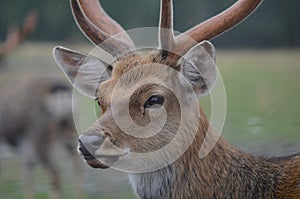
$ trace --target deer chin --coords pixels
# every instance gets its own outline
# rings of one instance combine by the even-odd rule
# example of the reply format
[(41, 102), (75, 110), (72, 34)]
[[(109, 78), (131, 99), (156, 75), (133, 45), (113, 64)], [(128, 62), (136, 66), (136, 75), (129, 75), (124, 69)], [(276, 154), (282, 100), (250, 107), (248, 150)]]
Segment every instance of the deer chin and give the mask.
[(117, 154), (98, 154), (94, 156), (86, 156), (81, 153), (82, 156), (86, 163), (93, 168), (97, 168), (106, 169), (110, 167), (110, 166), (107, 165), (112, 165), (116, 162), (122, 157), (127, 155), (129, 151), (130, 150), (124, 150), (123, 153)]
[[(119, 153), (110, 154), (108, 153), (102, 153), (101, 151), (97, 151), (94, 156), (85, 156), (81, 153), (86, 163), (93, 168), (96, 168), (105, 169), (109, 168), (121, 158), (125, 156), (129, 153), (129, 149), (127, 149), (118, 151)], [(108, 166), (109, 165), (111, 166)]]
[(94, 157), (95, 156), (90, 155), (86, 155), (82, 154), (79, 150), (79, 153), (83, 158), (86, 163), (93, 168), (98, 168), (105, 169), (110, 167), (106, 165), (101, 162)]
[(110, 167), (104, 164), (98, 160), (94, 158), (92, 159), (86, 160), (85, 158), (85, 161), (86, 163), (93, 168), (95, 168), (106, 169)]

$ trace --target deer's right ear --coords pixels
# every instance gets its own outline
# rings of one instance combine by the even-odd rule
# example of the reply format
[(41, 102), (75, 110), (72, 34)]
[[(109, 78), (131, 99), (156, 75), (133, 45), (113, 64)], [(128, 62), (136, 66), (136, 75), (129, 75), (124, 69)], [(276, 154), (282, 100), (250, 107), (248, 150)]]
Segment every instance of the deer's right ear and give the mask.
[(112, 67), (95, 57), (89, 55), (85, 55), (75, 51), (61, 47), (55, 47), (53, 51), (53, 55), (56, 62), (65, 74), (74, 87), (80, 92), (84, 95), (94, 99), (98, 98), (97, 97), (98, 85), (102, 82), (110, 78)]

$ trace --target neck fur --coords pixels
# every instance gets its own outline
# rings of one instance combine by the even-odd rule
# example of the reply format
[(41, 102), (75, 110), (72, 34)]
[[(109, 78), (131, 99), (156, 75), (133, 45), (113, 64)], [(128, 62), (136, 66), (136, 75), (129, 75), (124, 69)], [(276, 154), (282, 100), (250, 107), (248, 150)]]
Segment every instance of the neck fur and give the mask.
[(281, 198), (281, 196), (293, 196), (300, 192), (293, 192), (279, 191), (275, 188), (288, 183), (283, 178), (292, 170), (295, 174), (295, 182), (300, 174), (300, 167), (295, 168), (288, 165), (298, 165), (292, 162), (299, 161), (300, 154), (286, 158), (268, 159), (254, 156), (237, 150), (221, 138), (219, 138), (215, 146), (206, 157), (202, 158), (198, 156), (201, 145), (209, 128), (209, 123), (203, 112), (200, 121), (200, 127), (193, 142), (186, 152), (177, 160), (170, 165), (159, 170), (151, 172), (138, 174), (128, 174), (129, 180), (135, 193), (142, 199), (156, 198), (154, 199), (182, 198), (188, 199), (201, 198)]
[[(186, 190), (191, 188), (193, 182), (198, 184), (197, 180), (198, 181), (202, 179), (205, 180), (206, 176), (198, 176), (205, 170), (204, 174), (206, 175), (212, 168), (205, 163), (207, 161), (206, 158), (200, 159), (198, 155), (201, 145), (206, 135), (209, 128), (209, 123), (203, 111), (200, 109), (201, 113), (201, 117), (199, 126), (198, 131), (193, 142), (186, 152), (176, 161), (172, 164), (159, 170), (151, 172), (135, 174), (131, 173), (127, 175), (134, 191), (139, 198), (147, 199), (150, 198), (162, 199), (171, 198), (176, 198), (179, 196), (184, 196), (186, 199), (187, 193), (181, 188), (186, 187)], [(218, 148), (226, 143), (221, 139), (217, 143)], [(216, 149), (214, 148), (212, 152), (213, 154)], [(203, 169), (200, 173), (199, 169)], [(184, 181), (184, 186), (181, 185)], [(196, 187), (192, 188), (196, 190)], [(195, 194), (191, 194), (191, 197)]]

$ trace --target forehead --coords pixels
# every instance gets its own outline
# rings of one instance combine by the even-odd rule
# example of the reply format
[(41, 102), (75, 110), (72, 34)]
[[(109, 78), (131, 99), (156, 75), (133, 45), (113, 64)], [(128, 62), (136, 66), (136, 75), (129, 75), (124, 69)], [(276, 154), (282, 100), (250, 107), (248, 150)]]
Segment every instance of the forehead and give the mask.
[(132, 94), (136, 90), (146, 85), (154, 84), (168, 87), (174, 84), (174, 78), (176, 78), (178, 72), (170, 67), (164, 64), (163, 61), (153, 61), (158, 60), (156, 54), (151, 54), (147, 57), (143, 57), (138, 54), (133, 54), (116, 61), (113, 66), (113, 70), (111, 78), (100, 85), (98, 91), (98, 98), (109, 97), (110, 93), (114, 91), (120, 95), (124, 94)]

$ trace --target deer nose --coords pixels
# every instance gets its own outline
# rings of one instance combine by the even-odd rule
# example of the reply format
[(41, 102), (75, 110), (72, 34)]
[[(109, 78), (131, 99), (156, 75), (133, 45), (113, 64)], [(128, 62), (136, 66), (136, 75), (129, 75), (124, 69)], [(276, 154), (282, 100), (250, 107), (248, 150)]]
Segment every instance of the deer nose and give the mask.
[(100, 146), (103, 142), (104, 138), (100, 136), (94, 135), (80, 135), (78, 139), (79, 144), (79, 148), (78, 148), (80, 152), (81, 152), (83, 156), (88, 157), (93, 157), (93, 156), (95, 152)]

